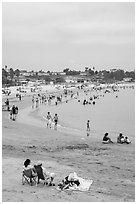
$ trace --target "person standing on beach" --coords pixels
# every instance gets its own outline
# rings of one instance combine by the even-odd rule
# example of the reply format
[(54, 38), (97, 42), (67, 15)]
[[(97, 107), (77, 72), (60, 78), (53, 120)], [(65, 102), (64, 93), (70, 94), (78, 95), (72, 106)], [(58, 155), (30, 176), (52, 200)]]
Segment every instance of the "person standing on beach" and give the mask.
[(23, 99), (22, 98), (21, 93), (19, 96), (19, 100)]
[(46, 117), (48, 121), (47, 122), (47, 128), (50, 127), (51, 129), (52, 118), (50, 112), (48, 112), (47, 117)]
[(87, 130), (89, 133), (90, 129), (90, 120), (87, 120)]
[(12, 110), (12, 120), (15, 121), (16, 115), (16, 110), (15, 105), (13, 105)]
[(11, 120), (12, 118), (12, 106), (10, 109), (10, 113), (9, 114)]
[(54, 121), (54, 129), (57, 130), (58, 117), (58, 115), (56, 113), (53, 119)]
[(5, 103), (7, 107), (7, 110), (9, 110), (9, 100), (8, 97)]
[(32, 101), (32, 108), (34, 108), (34, 96), (33, 94)]
[(38, 96), (36, 99), (36, 108), (38, 108), (39, 102)]
[(18, 111), (18, 106), (16, 106), (15, 109), (15, 119), (17, 117)]

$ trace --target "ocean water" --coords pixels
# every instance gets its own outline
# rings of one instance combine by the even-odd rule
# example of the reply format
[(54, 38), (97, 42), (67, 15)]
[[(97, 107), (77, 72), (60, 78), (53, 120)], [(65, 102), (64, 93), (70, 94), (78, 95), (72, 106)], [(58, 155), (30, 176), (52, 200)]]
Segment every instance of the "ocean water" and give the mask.
[[(53, 116), (56, 112), (59, 117), (59, 124), (64, 127), (70, 128), (76, 130), (86, 132), (86, 124), (87, 120), (90, 120), (90, 124), (91, 132), (102, 136), (105, 132), (109, 132), (112, 135), (118, 135), (121, 131), (125, 136), (129, 136), (133, 140), (135, 136), (135, 90), (131, 88), (122, 89), (124, 88), (120, 89), (119, 88), (119, 92), (112, 93), (108, 93), (98, 92), (99, 98), (95, 100), (96, 104), (89, 104), (84, 106), (82, 103), (84, 99), (89, 99), (89, 97), (97, 93), (93, 92), (90, 92), (86, 95), (85, 93), (81, 93), (77, 99), (72, 100), (67, 103), (58, 104), (57, 106), (44, 106), (45, 111), (43, 112), (45, 116), (49, 110)], [(102, 96), (104, 93), (104, 97)], [(80, 100), (80, 102), (77, 101)]]

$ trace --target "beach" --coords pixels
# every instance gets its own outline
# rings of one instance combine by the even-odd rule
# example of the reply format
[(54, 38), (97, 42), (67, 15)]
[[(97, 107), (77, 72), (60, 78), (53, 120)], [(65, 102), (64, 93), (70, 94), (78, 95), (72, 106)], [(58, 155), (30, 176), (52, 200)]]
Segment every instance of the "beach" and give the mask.
[[(9, 111), (2, 111), (2, 171), (2, 201), (5, 202), (124, 202), (135, 202), (135, 139), (134, 108), (135, 104), (134, 99), (134, 89), (127, 87), (125, 91), (122, 87), (119, 92), (111, 93), (96, 92), (100, 97), (96, 101), (96, 105), (90, 104), (83, 106), (82, 102), (85, 97), (89, 98), (94, 92), (87, 92), (87, 96), (82, 91), (70, 101), (70, 95), (68, 96), (68, 103), (63, 103), (56, 106), (54, 103), (50, 105), (40, 104), (38, 108), (32, 108), (32, 94), (25, 95), (20, 102), (14, 95), (10, 101), (11, 105), (16, 104), (19, 108), (19, 113), (16, 121), (9, 120)], [(40, 184), (37, 186), (22, 185), (21, 180), (23, 162), (29, 157), (34, 164), (39, 160), (43, 161), (43, 166), (49, 171), (55, 173), (55, 187), (47, 187)], [(90, 190), (86, 192), (74, 191), (58, 191), (56, 188), (58, 183), (71, 172), (76, 172), (80, 177), (93, 180)], [(53, 127), (49, 130), (46, 126), (46, 115), (49, 110), (53, 116), (56, 112), (59, 116), (59, 125), (56, 132)], [(131, 139), (131, 144), (117, 144), (115, 140), (120, 131)], [(102, 144), (102, 138), (105, 132), (108, 132), (114, 143), (112, 144)], [(91, 131), (88, 138), (86, 132), (86, 119), (90, 119), (91, 125)], [(55, 89), (49, 90), (48, 91), (53, 93)]]

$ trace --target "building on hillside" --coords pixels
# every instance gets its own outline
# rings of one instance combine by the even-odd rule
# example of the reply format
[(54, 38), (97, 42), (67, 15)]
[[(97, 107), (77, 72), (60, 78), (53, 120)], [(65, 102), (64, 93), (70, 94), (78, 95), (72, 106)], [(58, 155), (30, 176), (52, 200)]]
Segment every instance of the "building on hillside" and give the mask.
[(114, 68), (109, 70), (112, 72), (116, 72), (118, 70)]
[(24, 80), (20, 80), (20, 85), (23, 86), (27, 86), (28, 85), (28, 81)]
[(67, 74), (64, 72), (58, 72), (59, 75), (63, 75), (63, 76)]
[(21, 76), (25, 76), (23, 77), (27, 76), (25, 77), (30, 76), (30, 73), (28, 72), (22, 72), (21, 70), (20, 75)]
[(45, 80), (36, 80), (36, 82), (38, 85), (45, 84)]
[(132, 77), (127, 77), (122, 79), (124, 80), (122, 81), (127, 82), (132, 82), (133, 81)]
[(88, 74), (88, 72), (82, 71), (81, 73), (80, 71), (80, 76), (87, 76)]
[(40, 76), (49, 76), (49, 73), (43, 72), (38, 72), (37, 75)]
[(65, 77), (66, 84), (67, 83), (77, 83), (77, 77), (75, 76), (69, 76)]

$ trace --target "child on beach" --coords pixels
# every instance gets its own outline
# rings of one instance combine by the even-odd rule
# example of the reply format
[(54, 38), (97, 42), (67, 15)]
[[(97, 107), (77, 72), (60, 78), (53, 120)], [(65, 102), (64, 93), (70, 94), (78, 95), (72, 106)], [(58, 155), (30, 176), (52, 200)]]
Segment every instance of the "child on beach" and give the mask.
[(128, 144), (132, 143), (131, 142), (127, 136), (126, 136), (124, 140), (124, 143)]
[(46, 117), (48, 121), (47, 122), (47, 128), (50, 127), (51, 129), (52, 118), (50, 112), (48, 112), (47, 117)]
[(131, 142), (127, 136), (125, 138), (121, 132), (117, 138), (117, 143), (124, 144), (130, 144)]

